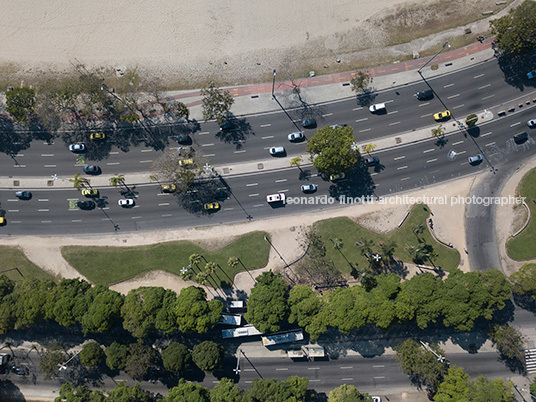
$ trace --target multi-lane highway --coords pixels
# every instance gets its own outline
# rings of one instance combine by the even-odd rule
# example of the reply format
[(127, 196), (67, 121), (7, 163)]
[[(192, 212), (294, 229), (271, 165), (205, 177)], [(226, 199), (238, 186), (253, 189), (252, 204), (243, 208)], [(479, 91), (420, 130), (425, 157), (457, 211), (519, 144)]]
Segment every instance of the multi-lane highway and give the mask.
[[(517, 162), (533, 152), (535, 135), (525, 126), (526, 121), (536, 116), (536, 110), (529, 105), (519, 112), (478, 125), (475, 136), (464, 136), (461, 131), (447, 137), (445, 144), (439, 145), (432, 139), (377, 152), (382, 164), (376, 169), (354, 168), (343, 182), (333, 183), (318, 175), (310, 167), (285, 169), (214, 178), (211, 182), (198, 183), (193, 194), (180, 197), (162, 194), (156, 184), (135, 187), (136, 207), (129, 209), (120, 208), (116, 203), (120, 196), (115, 188), (101, 188), (97, 209), (82, 212), (72, 202), (84, 198), (75, 189), (30, 189), (35, 194), (31, 200), (17, 200), (12, 190), (0, 190), (0, 203), (9, 224), (0, 229), (0, 234), (62, 234), (111, 232), (115, 229), (123, 231), (147, 230), (231, 222), (264, 218), (340, 206), (339, 201), (325, 205), (319, 201), (306, 205), (292, 204), (276, 207), (267, 204), (265, 195), (284, 191), (288, 197), (305, 196), (300, 191), (300, 184), (315, 183), (320, 189), (309, 197), (373, 194), (377, 196), (389, 195), (488, 170)], [(353, 98), (313, 107), (313, 112), (320, 126), (341, 123), (352, 125), (357, 142), (361, 142), (434, 124), (432, 113), (447, 109), (459, 118), (528, 93), (506, 83), (495, 59), (427, 81), (438, 94), (432, 100), (421, 102), (413, 94), (427, 85), (423, 82), (376, 93), (373, 101), (387, 103), (387, 115), (373, 115)], [(0, 155), (1, 175), (14, 177), (57, 175), (64, 179), (72, 178), (76, 172), (83, 173), (79, 162), (99, 164), (105, 174), (115, 174), (148, 171), (152, 162), (161, 153), (145, 146), (131, 147), (129, 152), (123, 152), (111, 142), (100, 145), (86, 141), (91, 148), (90, 153), (101, 160), (77, 160), (77, 156), (68, 151), (66, 143), (59, 139), (51, 145), (36, 141), (31, 146), (14, 157)], [(267, 147), (284, 144), (289, 155), (303, 153), (306, 142), (291, 144), (285, 137), (295, 129), (284, 113), (269, 113), (249, 117), (241, 122), (241, 132), (233, 131), (227, 134), (243, 140), (226, 142), (215, 123), (200, 124), (191, 135), (194, 147), (212, 164), (221, 165), (268, 158)], [(228, 198), (222, 202), (222, 210), (211, 214), (202, 212), (203, 203), (212, 201), (217, 189), (224, 189)], [(523, 144), (515, 144), (511, 136), (522, 129), (530, 132), (529, 140)], [(482, 152), (486, 158), (482, 164), (474, 167), (467, 162), (467, 157)], [(300, 110), (289, 111), (297, 119), (302, 118)], [(170, 148), (179, 146), (170, 137)], [(313, 135), (314, 130), (305, 130), (307, 137)], [(448, 157), (451, 150), (456, 152), (456, 158)], [(444, 125), (456, 124), (451, 120)]]

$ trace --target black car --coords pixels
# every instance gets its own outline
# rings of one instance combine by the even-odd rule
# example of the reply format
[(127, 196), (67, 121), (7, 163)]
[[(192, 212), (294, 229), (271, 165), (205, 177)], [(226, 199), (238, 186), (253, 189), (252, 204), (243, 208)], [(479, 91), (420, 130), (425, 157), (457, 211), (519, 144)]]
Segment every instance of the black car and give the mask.
[(232, 122), (231, 121), (227, 121), (220, 125), (220, 131), (226, 131), (231, 130), (234, 126)]
[(28, 191), (17, 191), (15, 194), (16, 197), (20, 199), (28, 200), (32, 198), (32, 193)]
[(95, 175), (100, 174), (101, 170), (99, 166), (93, 165), (86, 165), (85, 167), (84, 165), (83, 171), (87, 174)]
[(370, 157), (366, 157), (365, 160), (366, 166), (369, 167), (375, 166), (379, 164), (379, 159), (380, 158), (376, 157), (368, 156)]
[(432, 90), (430, 89), (427, 90), (416, 92), (416, 96), (418, 100), (424, 100), (433, 98), (434, 94)]
[(78, 201), (77, 204), (78, 208), (83, 209), (89, 210), (90, 209), (94, 209), (96, 204), (95, 203), (94, 201), (87, 200), (85, 201)]
[(526, 132), (522, 132), (522, 133), (515, 134), (513, 138), (514, 138), (515, 143), (519, 144), (523, 143), (528, 140), (528, 135)]
[(189, 136), (187, 135), (181, 135), (177, 136), (177, 142), (180, 144), (189, 144), (191, 141)]
[(316, 127), (317, 124), (315, 119), (313, 118), (309, 118), (311, 119), (306, 119), (302, 121), (302, 127), (307, 128), (312, 128)]

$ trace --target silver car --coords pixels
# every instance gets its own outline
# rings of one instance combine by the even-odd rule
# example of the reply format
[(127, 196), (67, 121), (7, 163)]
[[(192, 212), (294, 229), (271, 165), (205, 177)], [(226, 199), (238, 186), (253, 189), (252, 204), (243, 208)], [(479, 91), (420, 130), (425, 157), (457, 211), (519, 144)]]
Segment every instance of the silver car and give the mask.
[(292, 142), (292, 141), (296, 141), (303, 140), (304, 138), (304, 133), (302, 132), (296, 132), (288, 135), (288, 140)]
[(527, 122), (527, 126), (530, 128), (534, 128), (536, 125), (536, 119), (532, 119), (528, 121)]
[(272, 155), (277, 155), (286, 153), (284, 147), (280, 146), (278, 147), (272, 147), (269, 149), (269, 153)]
[(317, 190), (317, 186), (314, 184), (306, 184), (301, 186), (301, 191), (305, 193), (311, 192), (315, 192)]
[(478, 155), (470, 156), (468, 159), (469, 163), (472, 164), (477, 164), (481, 162), (482, 162), (483, 158), (482, 154), (476, 154)]

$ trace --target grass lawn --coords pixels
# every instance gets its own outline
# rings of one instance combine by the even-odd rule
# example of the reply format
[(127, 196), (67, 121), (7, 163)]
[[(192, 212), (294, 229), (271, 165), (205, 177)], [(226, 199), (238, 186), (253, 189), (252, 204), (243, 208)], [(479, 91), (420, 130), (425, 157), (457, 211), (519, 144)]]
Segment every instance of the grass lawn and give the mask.
[[(366, 229), (347, 218), (343, 217), (320, 221), (315, 223), (323, 238), (327, 251), (327, 258), (333, 260), (335, 264), (343, 273), (350, 274), (351, 270), (349, 263), (356, 265), (358, 270), (369, 264), (365, 257), (361, 253), (355, 242), (364, 239), (374, 240), (375, 245), (387, 241), (394, 241), (397, 245), (394, 254), (394, 259), (408, 262), (412, 260), (404, 245), (417, 246), (419, 241), (413, 231), (413, 227), (419, 224), (427, 225), (426, 220), (429, 216), (429, 210), (427, 206), (421, 204), (413, 207), (409, 216), (401, 227), (386, 234), (380, 234)], [(460, 259), (460, 255), (458, 251), (445, 246), (435, 241), (427, 228), (420, 235), (423, 242), (432, 246), (434, 251), (439, 255), (434, 261), (435, 265), (441, 267), (447, 271), (458, 266)], [(334, 239), (339, 237), (343, 242), (343, 246), (340, 252), (333, 247), (330, 237)], [(373, 251), (381, 251), (379, 246), (372, 246)], [(429, 261), (425, 261), (425, 265), (431, 265)]]
[[(238, 272), (260, 268), (267, 265), (270, 245), (264, 240), (265, 232), (251, 232), (239, 238), (232, 243), (216, 251), (208, 251), (189, 241), (180, 241), (161, 243), (147, 246), (131, 247), (92, 247), (72, 246), (62, 247), (62, 255), (75, 269), (95, 284), (108, 285), (131, 278), (152, 270), (161, 270), (178, 275), (181, 268), (188, 265), (190, 255), (199, 254), (203, 256), (198, 268), (194, 266), (194, 272), (198, 273), (200, 267), (203, 271), (206, 262), (216, 262), (221, 268), (211, 275), (210, 285), (217, 287), (230, 287), (232, 279)], [(242, 263), (232, 268), (228, 266), (228, 258), (237, 255)]]
[[(21, 273), (25, 277), (33, 277), (40, 280), (52, 280), (56, 279), (28, 260), (22, 251), (18, 247), (0, 246), (0, 271), (10, 270), (9, 271), (2, 273), (11, 279), (16, 281), (22, 279)], [(19, 271), (11, 269), (16, 267)]]
[(506, 250), (509, 257), (515, 260), (524, 260), (536, 258), (536, 203), (536, 169), (533, 169), (526, 174), (521, 181), (518, 189), (520, 195), (524, 197), (527, 204), (530, 210), (531, 215), (531, 219), (524, 231), (516, 237), (509, 240), (506, 244)]

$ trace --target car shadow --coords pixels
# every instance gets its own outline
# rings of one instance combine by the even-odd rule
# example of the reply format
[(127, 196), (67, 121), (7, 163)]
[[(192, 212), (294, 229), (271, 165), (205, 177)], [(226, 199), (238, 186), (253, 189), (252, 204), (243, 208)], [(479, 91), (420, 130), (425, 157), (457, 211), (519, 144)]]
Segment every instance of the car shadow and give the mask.
[(222, 142), (235, 145), (235, 149), (239, 150), (243, 148), (243, 144), (251, 135), (255, 135), (254, 131), (249, 123), (245, 118), (237, 118), (232, 115), (228, 116), (228, 121), (232, 127), (220, 130), (215, 136)]

